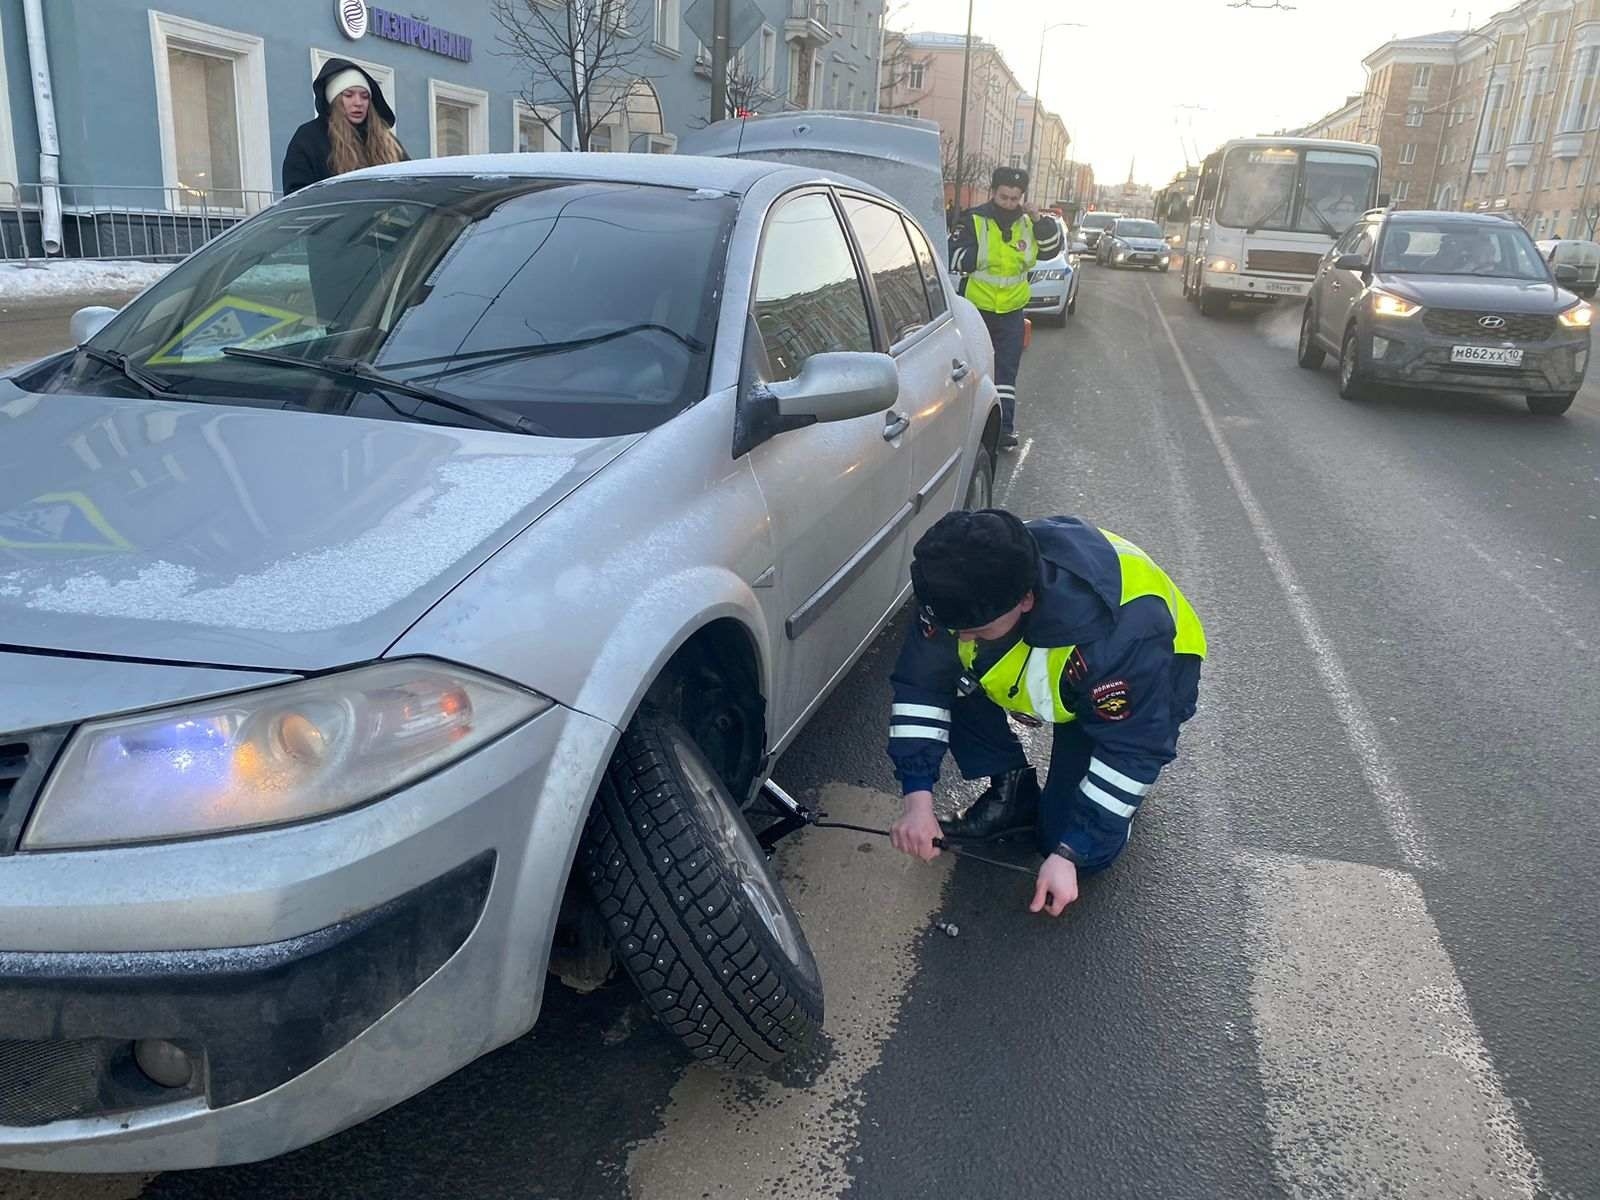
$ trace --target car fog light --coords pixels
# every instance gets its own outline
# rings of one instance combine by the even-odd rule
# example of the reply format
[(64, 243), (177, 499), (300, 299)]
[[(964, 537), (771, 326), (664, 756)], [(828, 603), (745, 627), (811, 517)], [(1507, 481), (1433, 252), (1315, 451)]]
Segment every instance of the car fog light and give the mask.
[(1389, 339), (1375, 336), (1371, 342), (1371, 351), (1373, 359), (1381, 359), (1385, 357), (1390, 344)]
[(172, 1089), (188, 1086), (192, 1078), (194, 1066), (189, 1054), (183, 1049), (169, 1041), (158, 1039), (142, 1039), (134, 1044), (134, 1059), (140, 1070), (152, 1081), (162, 1087)]

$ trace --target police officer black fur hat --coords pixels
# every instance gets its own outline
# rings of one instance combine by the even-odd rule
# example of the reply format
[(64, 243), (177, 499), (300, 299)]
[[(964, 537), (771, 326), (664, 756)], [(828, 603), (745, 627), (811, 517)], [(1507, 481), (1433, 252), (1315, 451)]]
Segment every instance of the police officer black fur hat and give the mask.
[(988, 624), (1014, 608), (1038, 584), (1039, 552), (1033, 537), (1020, 519), (1003, 509), (951, 512), (934, 524), (915, 544), (911, 569), (913, 587), (919, 603), (938, 625), (955, 630), (974, 629)]
[(991, 177), (991, 190), (996, 190), (1002, 187), (1015, 187), (1026, 193), (1030, 182), (1028, 170), (1009, 166), (996, 166), (993, 171)]

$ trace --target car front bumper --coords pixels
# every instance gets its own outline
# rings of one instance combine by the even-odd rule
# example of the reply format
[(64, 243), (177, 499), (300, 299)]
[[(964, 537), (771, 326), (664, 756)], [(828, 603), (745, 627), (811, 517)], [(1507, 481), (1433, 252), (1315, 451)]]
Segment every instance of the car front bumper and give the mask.
[(1064, 314), (1069, 300), (1071, 280), (1059, 280), (1037, 281), (1030, 284), (1030, 297), (1026, 307), (1027, 313), (1034, 315), (1059, 316)]
[[(283, 1154), (371, 1117), (526, 1031), (537, 1017), (557, 914), (588, 804), (618, 733), (606, 723), (557, 706), (436, 775), (363, 809), (296, 826), (165, 844), (0, 856), (0, 1167), (69, 1172), (142, 1172), (236, 1164)], [(132, 1045), (152, 1038), (188, 1051), (194, 1068), (189, 1085), (162, 1089), (134, 1065)]]
[(1578, 391), (1584, 380), (1590, 348), (1588, 331), (1574, 331), (1571, 337), (1560, 336), (1541, 343), (1502, 343), (1523, 350), (1523, 360), (1519, 368), (1451, 363), (1451, 349), (1462, 341), (1430, 333), (1417, 324), (1402, 324), (1393, 320), (1376, 321), (1369, 317), (1361, 323), (1361, 361), (1368, 379), (1377, 383), (1434, 390), (1504, 394), (1565, 395)]

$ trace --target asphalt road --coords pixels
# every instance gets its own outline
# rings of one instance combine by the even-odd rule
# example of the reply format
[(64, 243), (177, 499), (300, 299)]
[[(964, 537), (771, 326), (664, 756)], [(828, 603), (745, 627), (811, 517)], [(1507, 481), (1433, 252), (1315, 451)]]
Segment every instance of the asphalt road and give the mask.
[[(828, 1031), (812, 1058), (777, 1077), (731, 1080), (687, 1067), (619, 984), (585, 999), (554, 986), (537, 1030), (370, 1124), (268, 1165), (143, 1179), (62, 1180), (0, 1175), (0, 1196), (129, 1198), (656, 1197), (1441, 1197), (1600, 1197), (1593, 1142), (1600, 1123), (1600, 808), (1600, 671), (1600, 393), (1590, 386), (1564, 419), (1531, 418), (1518, 401), (1394, 394), (1361, 406), (1339, 401), (1331, 368), (1308, 374), (1293, 364), (1294, 312), (1262, 311), (1206, 321), (1178, 297), (1177, 277), (1090, 270), (1069, 328), (1038, 330), (1021, 378), (1023, 447), (1002, 470), (1001, 497), (1022, 515), (1080, 512), (1140, 543), (1179, 580), (1206, 622), (1211, 644), (1199, 712), (1141, 817), (1130, 851), (1058, 922), (1026, 914), (1027, 882), (970, 862), (908, 863), (865, 836), (815, 829), (787, 843), (781, 865), (829, 983)], [(779, 783), (845, 818), (886, 824), (897, 802), (880, 741), (898, 625), (875, 646), (774, 771)], [(935, 917), (960, 923), (955, 940), (930, 930)]]

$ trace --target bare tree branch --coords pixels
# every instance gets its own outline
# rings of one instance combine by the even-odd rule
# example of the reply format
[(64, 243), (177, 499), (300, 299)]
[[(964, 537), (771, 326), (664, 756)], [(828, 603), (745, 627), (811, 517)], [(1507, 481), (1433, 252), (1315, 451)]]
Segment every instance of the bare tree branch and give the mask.
[[(594, 132), (626, 108), (634, 84), (654, 78), (635, 69), (655, 30), (629, 27), (629, 0), (491, 0), (491, 13), (499, 28), (500, 54), (520, 60), (528, 75), (519, 95), (538, 121), (566, 150), (590, 150)], [(572, 135), (565, 132), (565, 117), (571, 117)]]

